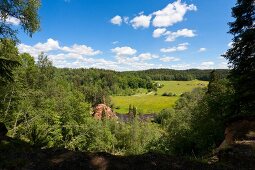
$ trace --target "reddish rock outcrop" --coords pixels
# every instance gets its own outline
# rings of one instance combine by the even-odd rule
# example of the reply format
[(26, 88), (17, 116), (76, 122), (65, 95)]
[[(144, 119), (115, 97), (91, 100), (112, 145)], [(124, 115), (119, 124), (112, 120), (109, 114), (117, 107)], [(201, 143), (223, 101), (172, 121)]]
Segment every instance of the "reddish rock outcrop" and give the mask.
[(104, 117), (108, 119), (114, 119), (116, 118), (117, 120), (117, 117), (115, 113), (113, 112), (111, 108), (104, 104), (99, 104), (94, 108), (93, 113), (93, 117), (95, 117), (97, 119), (101, 120), (103, 116)]

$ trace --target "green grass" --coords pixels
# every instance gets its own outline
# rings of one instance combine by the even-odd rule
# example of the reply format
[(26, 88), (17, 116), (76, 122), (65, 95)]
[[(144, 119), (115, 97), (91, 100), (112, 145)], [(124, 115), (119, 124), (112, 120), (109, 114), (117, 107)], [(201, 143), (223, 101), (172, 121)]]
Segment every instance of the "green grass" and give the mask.
[(193, 81), (156, 81), (156, 82), (164, 85), (164, 87), (162, 88), (158, 88), (157, 94), (158, 93), (160, 95), (164, 93), (165, 92), (170, 92), (174, 93), (178, 95), (180, 95), (184, 92), (188, 92), (197, 87), (205, 87), (209, 84), (208, 83), (207, 81), (191, 80)]
[[(138, 94), (131, 96), (111, 96), (111, 98), (115, 108), (115, 112), (122, 113), (127, 113), (130, 104), (135, 106), (138, 110), (138, 112), (145, 113), (157, 113), (161, 111), (161, 110), (165, 108), (169, 108), (173, 107), (175, 103), (178, 99), (181, 94), (185, 92), (192, 91), (192, 89), (196, 88), (197, 87), (206, 87), (208, 83), (208, 82), (204, 81), (194, 80), (192, 81), (156, 81), (156, 82), (164, 85), (164, 87), (158, 89), (157, 94), (156, 96), (154, 92), (146, 93), (145, 89), (140, 89)], [(175, 94), (178, 96), (167, 97), (169, 96), (160, 96), (165, 92), (170, 92)]]

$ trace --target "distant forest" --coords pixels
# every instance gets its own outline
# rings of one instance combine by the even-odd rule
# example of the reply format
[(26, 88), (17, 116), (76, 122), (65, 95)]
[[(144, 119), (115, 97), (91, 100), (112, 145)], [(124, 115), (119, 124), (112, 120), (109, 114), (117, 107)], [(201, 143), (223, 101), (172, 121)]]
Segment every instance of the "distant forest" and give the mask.
[[(60, 72), (66, 76), (67, 80), (71, 81), (74, 85), (84, 93), (88, 101), (95, 105), (104, 101), (102, 96), (106, 96), (106, 102), (109, 103), (108, 95), (130, 95), (134, 94), (136, 89), (141, 88), (149, 89), (148, 91), (158, 90), (154, 81), (161, 80), (168, 81), (172, 80), (181, 81), (187, 81), (196, 79), (201, 80), (209, 81), (212, 70), (201, 70), (197, 69), (183, 70), (161, 69), (153, 69), (141, 71), (130, 71), (120, 72), (109, 70), (90, 68), (92, 69), (83, 69), (85, 68), (77, 69), (69, 69), (67, 68), (61, 69), (53, 68), (59, 72)], [(222, 78), (220, 79), (228, 77), (229, 70), (223, 69), (219, 69), (214, 71)]]
[[(152, 80), (158, 81), (156, 80), (165, 81), (175, 80), (178, 81), (187, 81), (196, 79), (201, 80), (209, 81), (210, 79), (210, 73), (214, 70), (210, 69), (203, 70), (197, 69), (180, 70), (166, 69), (151, 69), (147, 70), (141, 71), (136, 71), (124, 72), (121, 74), (126, 74), (130, 73), (139, 75), (141, 77), (149, 76)], [(229, 73), (229, 70), (227, 69), (217, 69), (216, 71), (218, 72), (221, 77), (222, 78), (226, 78)]]

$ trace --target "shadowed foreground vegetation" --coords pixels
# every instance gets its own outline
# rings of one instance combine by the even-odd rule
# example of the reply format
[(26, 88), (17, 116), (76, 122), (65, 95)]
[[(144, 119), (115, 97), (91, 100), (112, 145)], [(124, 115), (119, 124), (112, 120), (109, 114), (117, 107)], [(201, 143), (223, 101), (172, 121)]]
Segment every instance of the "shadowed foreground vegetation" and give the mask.
[(61, 170), (69, 169), (114, 170), (138, 170), (142, 169), (151, 170), (158, 169), (162, 170), (167, 169), (179, 170), (194, 169), (194, 170), (201, 169), (205, 170), (238, 169), (251, 169), (253, 165), (254, 158), (249, 160), (244, 163), (240, 162), (238, 164), (233, 161), (237, 161), (234, 159), (224, 160), (227, 162), (216, 162), (209, 164), (207, 160), (202, 161), (198, 161), (178, 156), (174, 156), (156, 153), (148, 153), (140, 155), (120, 156), (116, 155), (112, 155), (108, 153), (103, 152), (93, 153), (86, 152), (72, 151), (65, 149), (44, 149), (36, 148), (31, 146), (27, 143), (17, 140), (10, 138), (6, 138), (1, 140), (0, 155), (1, 162), (0, 163), (0, 169), (40, 169), (44, 170), (49, 169), (63, 169)]

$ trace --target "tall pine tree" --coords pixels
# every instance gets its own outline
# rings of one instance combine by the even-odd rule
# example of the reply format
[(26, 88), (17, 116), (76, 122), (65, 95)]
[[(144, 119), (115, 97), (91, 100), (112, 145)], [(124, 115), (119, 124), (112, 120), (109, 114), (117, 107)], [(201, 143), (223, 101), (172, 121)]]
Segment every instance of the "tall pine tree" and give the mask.
[(232, 69), (230, 76), (231, 81), (235, 90), (235, 100), (233, 103), (234, 114), (240, 115), (247, 114), (255, 114), (255, 0), (237, 0), (236, 6), (232, 8), (232, 15), (236, 21), (229, 23), (230, 29), (229, 33), (234, 35), (232, 47), (228, 50), (224, 56), (228, 60), (231, 65)]

